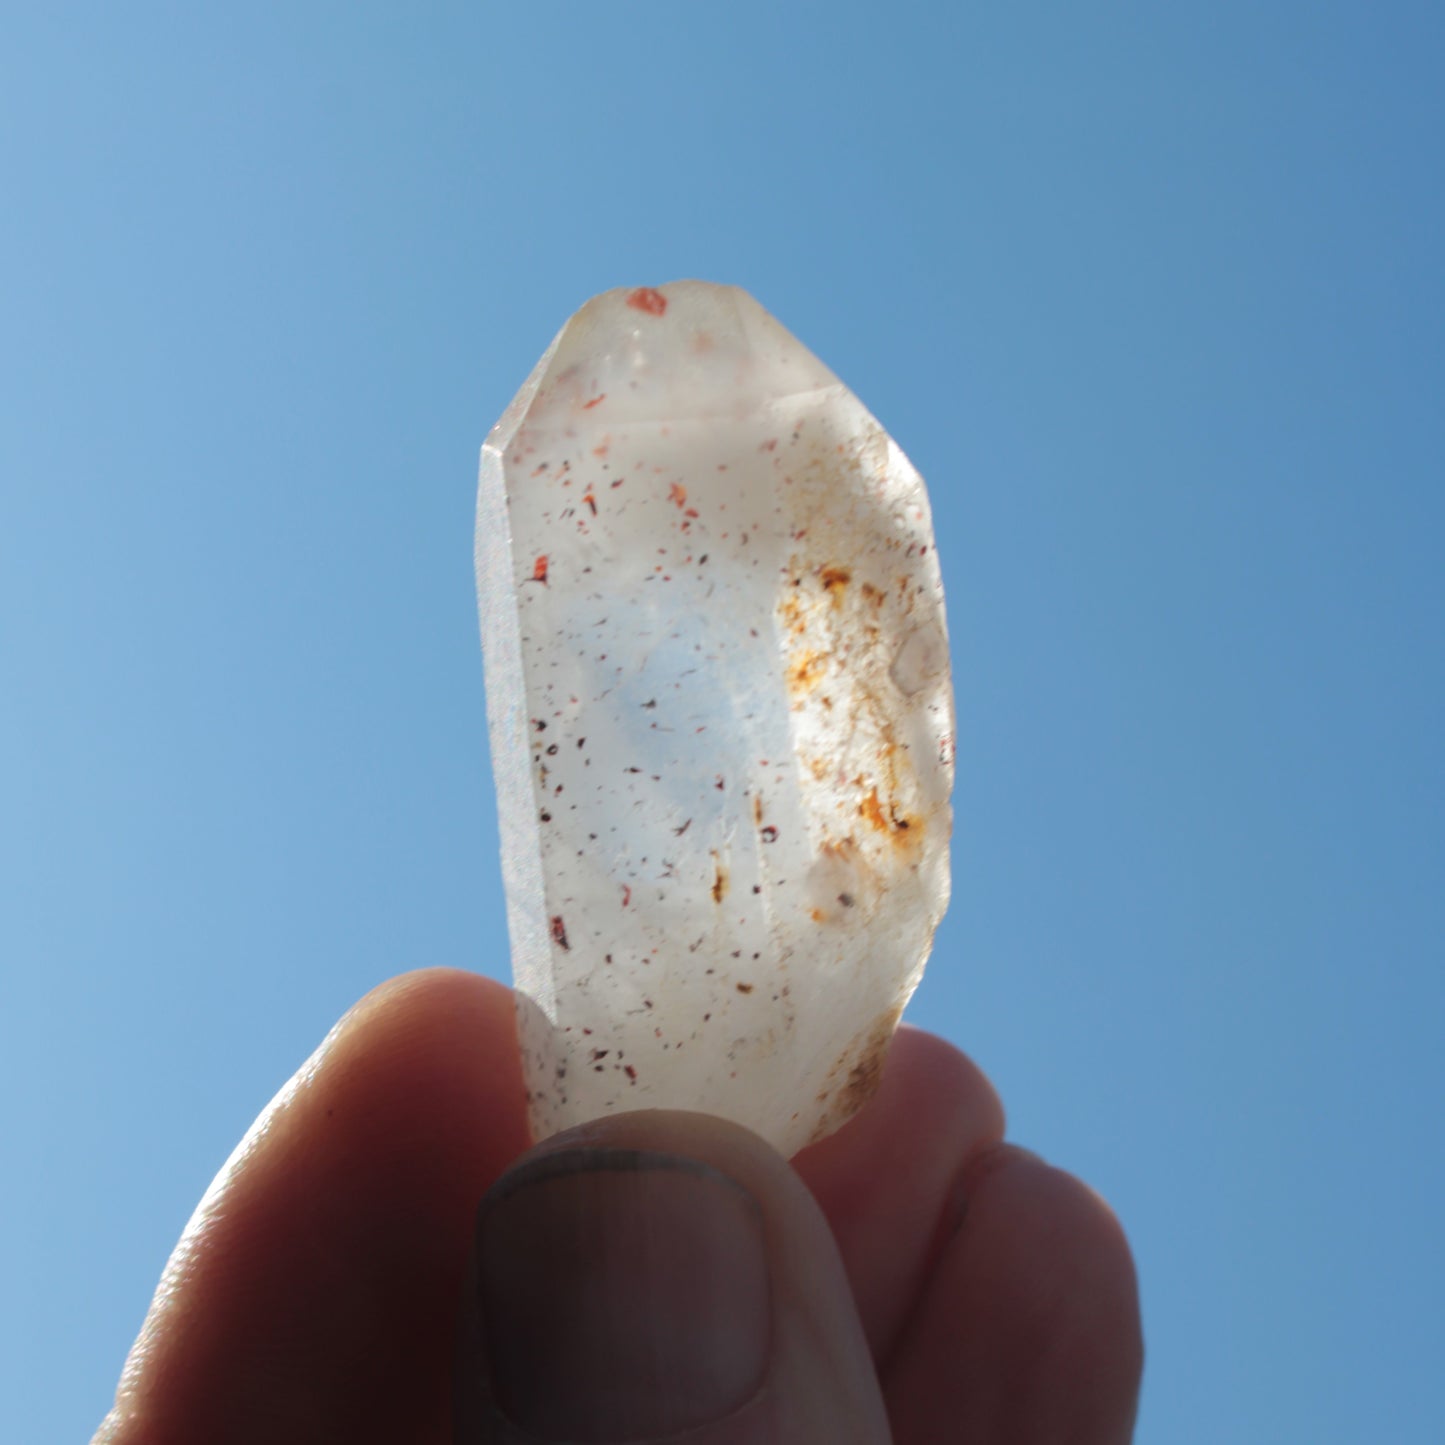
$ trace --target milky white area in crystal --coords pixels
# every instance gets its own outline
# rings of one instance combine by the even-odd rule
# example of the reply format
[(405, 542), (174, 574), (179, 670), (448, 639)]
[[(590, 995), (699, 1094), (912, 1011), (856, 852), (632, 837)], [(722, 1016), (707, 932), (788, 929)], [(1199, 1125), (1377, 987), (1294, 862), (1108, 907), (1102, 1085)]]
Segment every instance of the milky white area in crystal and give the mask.
[(598, 295), (567, 323), (488, 438), (482, 452), (476, 549), (491, 739), (524, 1070), (535, 1137), (612, 1112), (655, 1107), (709, 1111), (749, 1126), (788, 1154), (842, 1124), (874, 1092), (895, 1023), (919, 979), (948, 896), (954, 720), (943, 595), (926, 491), (916, 470), (849, 389), (747, 294), (729, 286), (686, 282)]

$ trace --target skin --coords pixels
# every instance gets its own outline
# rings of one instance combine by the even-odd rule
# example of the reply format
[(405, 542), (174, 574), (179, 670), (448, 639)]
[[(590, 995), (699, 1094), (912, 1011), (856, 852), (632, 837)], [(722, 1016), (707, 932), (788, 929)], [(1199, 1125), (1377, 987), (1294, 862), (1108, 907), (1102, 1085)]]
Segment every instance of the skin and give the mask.
[(1121, 1445), (1131, 1439), (1143, 1355), (1136, 1285), (1128, 1244), (1108, 1206), (1083, 1183), (1004, 1141), (1004, 1111), (990, 1084), (969, 1060), (941, 1039), (906, 1027), (897, 1035), (877, 1097), (845, 1128), (787, 1163), (750, 1133), (706, 1116), (652, 1112), (622, 1116), (529, 1149), (510, 991), (477, 975), (434, 969), (393, 979), (356, 1004), (253, 1126), (197, 1209), (168, 1264), (97, 1441), (108, 1445), (344, 1441), (352, 1445), (525, 1439), (492, 1415), (475, 1361), (478, 1327), (469, 1281), (477, 1203), (522, 1158), (599, 1146), (653, 1150), (696, 1160), (740, 1183), (757, 1202), (773, 1247), (773, 1356), (766, 1386), (745, 1410), (687, 1441), (838, 1440), (916, 1445), (947, 1439), (996, 1445)]

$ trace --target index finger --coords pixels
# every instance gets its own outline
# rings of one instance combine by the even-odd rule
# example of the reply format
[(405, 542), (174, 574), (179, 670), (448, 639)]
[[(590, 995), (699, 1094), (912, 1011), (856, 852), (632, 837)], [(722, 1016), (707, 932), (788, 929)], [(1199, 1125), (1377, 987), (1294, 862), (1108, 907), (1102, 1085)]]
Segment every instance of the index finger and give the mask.
[(391, 980), (354, 1007), (258, 1120), (203, 1199), (171, 1257), (98, 1440), (114, 1445), (250, 1442), (450, 1440), (452, 1334), (476, 1203), (528, 1141), (511, 990), (478, 975), (430, 969)]

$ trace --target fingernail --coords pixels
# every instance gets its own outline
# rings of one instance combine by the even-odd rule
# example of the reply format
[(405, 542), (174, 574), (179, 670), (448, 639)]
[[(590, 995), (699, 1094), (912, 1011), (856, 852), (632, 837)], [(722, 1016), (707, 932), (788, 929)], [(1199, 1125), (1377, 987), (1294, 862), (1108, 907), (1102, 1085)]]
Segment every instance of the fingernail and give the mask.
[(760, 1210), (751, 1195), (730, 1178), (700, 1162), (664, 1154), (621, 1149), (581, 1148), (537, 1156), (500, 1181), (478, 1211), (478, 1299), (494, 1402), (514, 1423), (540, 1441), (639, 1442), (721, 1419), (750, 1400), (761, 1384), (770, 1344), (770, 1283)]

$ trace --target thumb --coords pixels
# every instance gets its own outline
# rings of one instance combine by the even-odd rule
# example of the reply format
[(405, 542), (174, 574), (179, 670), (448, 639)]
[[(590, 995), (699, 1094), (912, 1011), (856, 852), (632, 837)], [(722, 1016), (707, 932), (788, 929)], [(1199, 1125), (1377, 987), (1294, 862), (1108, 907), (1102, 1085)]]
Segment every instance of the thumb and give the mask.
[(699, 1114), (646, 1112), (610, 1118), (557, 1136), (525, 1155), (489, 1192), (479, 1208), (471, 1283), (464, 1309), (457, 1384), (458, 1441), (466, 1445), (500, 1442), (646, 1442), (685, 1434), (689, 1445), (749, 1445), (780, 1441), (886, 1445), (889, 1433), (874, 1368), (830, 1229), (809, 1192), (787, 1163), (761, 1139), (734, 1124)]

